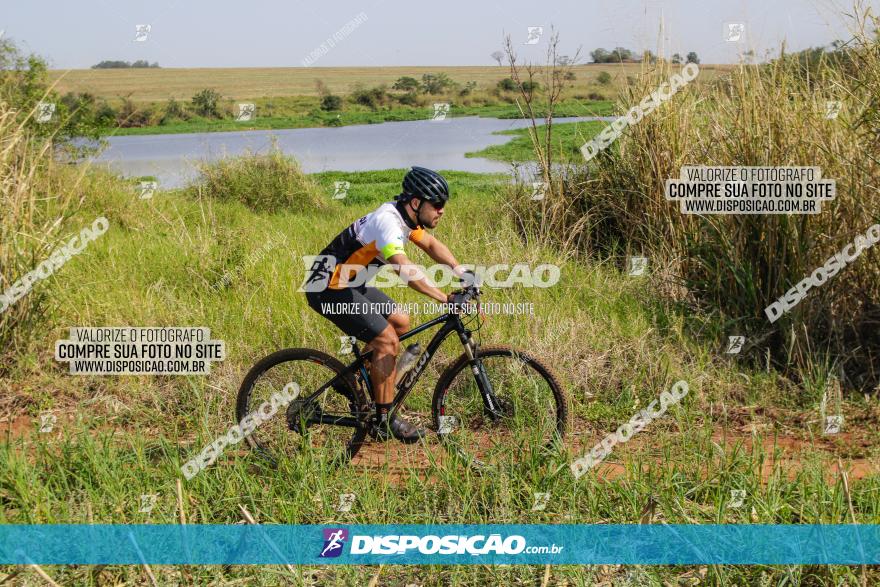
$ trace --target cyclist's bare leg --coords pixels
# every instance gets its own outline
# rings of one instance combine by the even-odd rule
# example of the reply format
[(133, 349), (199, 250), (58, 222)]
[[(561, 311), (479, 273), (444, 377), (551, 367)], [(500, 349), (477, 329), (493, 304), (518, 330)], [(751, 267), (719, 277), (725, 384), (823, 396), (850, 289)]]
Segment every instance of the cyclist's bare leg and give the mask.
[(374, 352), (370, 373), (376, 405), (376, 421), (383, 432), (378, 432), (380, 438), (387, 438), (386, 434), (391, 433), (398, 439), (407, 443), (415, 442), (424, 437), (425, 431), (414, 426), (403, 418), (396, 417), (389, 420), (388, 417), (394, 397), (396, 361), (400, 345), (398, 330), (407, 331), (410, 323), (407, 315), (394, 319), (392, 314), (389, 318), (389, 325), (376, 337), (369, 343)]
[[(409, 315), (405, 314), (392, 313), (387, 319), (389, 323), (394, 329), (395, 333), (399, 336), (410, 330), (410, 322)], [(361, 352), (365, 355), (372, 347), (372, 341), (364, 346)], [(368, 361), (367, 367), (368, 371), (372, 371)]]
[(369, 346), (373, 351), (373, 355), (371, 363), (370, 374), (374, 395), (374, 399), (377, 404), (389, 404), (393, 401), (394, 393), (394, 378), (396, 362), (400, 344), (397, 333), (393, 325), (389, 324), (377, 337), (370, 341)]

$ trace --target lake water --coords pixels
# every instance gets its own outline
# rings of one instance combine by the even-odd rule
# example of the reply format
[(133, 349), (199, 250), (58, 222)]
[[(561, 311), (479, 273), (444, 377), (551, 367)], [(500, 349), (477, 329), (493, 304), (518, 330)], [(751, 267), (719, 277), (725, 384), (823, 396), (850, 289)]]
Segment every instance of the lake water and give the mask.
[[(498, 131), (527, 127), (527, 120), (461, 117), (439, 121), (427, 120), (333, 127), (182, 134), (126, 136), (108, 137), (109, 147), (93, 160), (108, 166), (126, 176), (157, 176), (161, 188), (179, 187), (196, 177), (195, 162), (242, 154), (247, 151), (263, 153), (271, 148), (273, 140), (282, 151), (296, 158), (307, 173), (333, 170), (342, 171), (359, 171), (409, 167), (415, 165), (437, 169), (479, 172), (510, 172), (510, 166), (504, 163), (481, 158), (466, 158), (463, 154), (512, 140), (513, 136), (492, 134)], [(555, 123), (614, 119), (609, 117), (554, 118)]]

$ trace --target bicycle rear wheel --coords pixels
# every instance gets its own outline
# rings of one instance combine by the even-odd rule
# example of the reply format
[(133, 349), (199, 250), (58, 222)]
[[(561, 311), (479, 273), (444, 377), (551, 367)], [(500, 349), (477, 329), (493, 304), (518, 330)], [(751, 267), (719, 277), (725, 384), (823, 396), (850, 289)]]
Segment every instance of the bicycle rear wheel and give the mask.
[(566, 426), (567, 408), (563, 391), (552, 372), (537, 359), (525, 353), (501, 346), (479, 348), (477, 353), (501, 407), (502, 417), (493, 420), (485, 406), (473, 370), (466, 355), (462, 356), (442, 374), (435, 389), (432, 406), (435, 427), (442, 443), (454, 458), (460, 458), (473, 468), (513, 472), (527, 469), (538, 470), (559, 453)]
[[(252, 448), (276, 465), (282, 455), (292, 456), (297, 454), (313, 456), (336, 465), (348, 462), (360, 449), (367, 433), (363, 417), (370, 412), (365, 396), (350, 374), (328, 387), (311, 403), (304, 400), (344, 370), (345, 366), (330, 355), (313, 349), (296, 348), (277, 351), (258, 362), (246, 375), (239, 390), (236, 407), (236, 416), (240, 425), (245, 416), (259, 411), (261, 405), (284, 396), (285, 385), (291, 391), (290, 382), (298, 385), (298, 395), (279, 409), (273, 417), (263, 422), (246, 438)], [(362, 425), (352, 427), (330, 424), (334, 419), (338, 421), (357, 419)]]

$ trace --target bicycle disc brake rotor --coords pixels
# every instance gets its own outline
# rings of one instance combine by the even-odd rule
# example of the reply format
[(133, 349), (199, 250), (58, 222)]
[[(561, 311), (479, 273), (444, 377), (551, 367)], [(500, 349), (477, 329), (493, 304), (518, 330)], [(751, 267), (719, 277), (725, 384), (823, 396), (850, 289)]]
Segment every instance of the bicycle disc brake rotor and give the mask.
[(288, 405), (286, 414), (289, 429), (300, 434), (304, 434), (304, 428), (309, 427), (309, 420), (313, 417), (320, 415), (321, 411), (319, 406), (314, 402), (307, 402), (303, 399), (296, 399)]
[[(495, 397), (495, 401), (498, 405), (498, 412), (502, 418), (512, 418), (516, 411), (513, 405), (513, 402), (505, 396), (496, 394)], [(484, 408), (485, 415), (491, 420), (494, 420), (489, 412), (489, 408)]]

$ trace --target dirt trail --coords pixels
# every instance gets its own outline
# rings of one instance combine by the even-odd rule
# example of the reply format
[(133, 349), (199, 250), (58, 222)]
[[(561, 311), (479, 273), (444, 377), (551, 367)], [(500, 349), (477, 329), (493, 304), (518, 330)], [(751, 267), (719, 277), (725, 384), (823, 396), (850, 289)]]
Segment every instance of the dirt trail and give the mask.
[[(839, 460), (851, 479), (856, 480), (880, 473), (880, 460), (857, 456), (853, 458), (846, 455), (868, 454), (871, 444), (864, 435), (850, 432), (808, 440), (788, 435), (776, 435), (766, 432), (761, 437), (761, 445), (766, 458), (761, 466), (762, 480), (767, 481), (778, 467), (788, 479), (793, 479), (802, 467), (805, 453), (822, 454), (827, 470), (826, 480), (831, 484), (839, 478)], [(383, 443), (368, 441), (351, 463), (355, 468), (368, 472), (384, 471), (393, 483), (404, 483), (412, 471), (422, 478), (431, 477), (431, 462), (441, 465), (448, 461), (448, 455), (433, 433), (429, 433), (426, 443), (407, 445), (393, 441)], [(73, 414), (58, 414), (50, 432), (39, 432), (42, 418), (26, 415), (0, 420), (0, 441), (4, 442), (36, 435), (46, 436), (51, 439), (60, 437), (67, 423), (74, 421)], [(592, 473), (605, 480), (613, 480), (626, 474), (626, 462), (636, 454), (650, 449), (651, 438), (640, 435), (623, 445), (617, 446), (609, 457)], [(728, 453), (738, 446), (748, 455), (754, 451), (755, 436), (747, 432), (748, 426), (732, 430), (716, 427), (711, 439)], [(567, 443), (573, 455), (584, 455), (597, 442), (601, 440), (601, 435), (575, 432), (569, 438)], [(660, 457), (653, 457), (656, 462), (661, 462)]]

